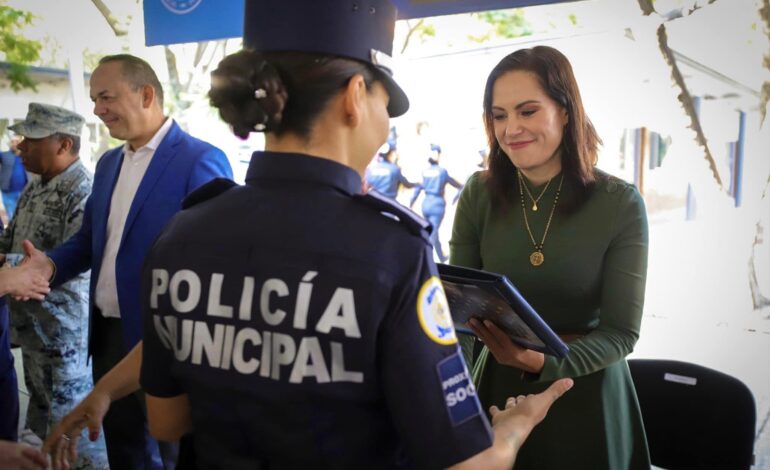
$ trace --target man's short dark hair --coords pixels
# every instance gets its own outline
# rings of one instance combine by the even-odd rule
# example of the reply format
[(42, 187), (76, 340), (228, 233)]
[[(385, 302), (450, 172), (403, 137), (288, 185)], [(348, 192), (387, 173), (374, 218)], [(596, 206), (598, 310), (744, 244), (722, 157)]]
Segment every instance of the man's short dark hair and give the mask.
[(154, 88), (157, 100), (162, 110), (164, 96), (163, 89), (156, 74), (150, 65), (144, 60), (138, 57), (128, 54), (117, 54), (102, 57), (99, 61), (99, 65), (114, 62), (120, 62), (122, 69), (122, 77), (136, 90), (146, 85), (150, 85)]
[(56, 133), (49, 136), (60, 141), (64, 139), (70, 139), (72, 142), (72, 146), (69, 153), (73, 155), (78, 157), (81, 144), (80, 136), (76, 136), (68, 134), (62, 133)]

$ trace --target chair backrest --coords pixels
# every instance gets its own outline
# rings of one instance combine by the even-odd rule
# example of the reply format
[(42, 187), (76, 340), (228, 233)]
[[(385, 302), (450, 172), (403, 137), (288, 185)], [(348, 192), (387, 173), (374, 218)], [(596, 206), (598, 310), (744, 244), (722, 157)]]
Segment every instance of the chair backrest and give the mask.
[(628, 362), (639, 400), (653, 465), (671, 470), (686, 469), (726, 469), (737, 470), (750, 468), (753, 463), (753, 452), (756, 429), (756, 407), (753, 395), (746, 385), (738, 379), (718, 371), (694, 364), (672, 360), (630, 359)]

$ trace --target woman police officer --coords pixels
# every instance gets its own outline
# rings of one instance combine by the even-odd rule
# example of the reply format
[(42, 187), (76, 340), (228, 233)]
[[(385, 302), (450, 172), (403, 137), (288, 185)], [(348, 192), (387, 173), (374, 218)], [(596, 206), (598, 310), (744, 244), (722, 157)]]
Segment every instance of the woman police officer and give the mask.
[(387, 1), (338, 0), (333, 2), (257, 0), (246, 3), (244, 43), (247, 49), (224, 59), (212, 76), (211, 101), (241, 138), (253, 130), (266, 131), (266, 151), (253, 154), (244, 187), (210, 184), (165, 228), (145, 264), (144, 301), (145, 327), (141, 382), (146, 393), (150, 431), (160, 439), (177, 439), (193, 428), (198, 468), (251, 468), (258, 462), (274, 468), (330, 467), (339, 468), (447, 467), (471, 459), (500, 458), (503, 465), (510, 464), (515, 450), (506, 421), (501, 421), (493, 442), (487, 421), (478, 404), (456, 340), (445, 297), (433, 263), (425, 223), (390, 201), (358, 194), (367, 162), (388, 136), (388, 118), (407, 111), (408, 101), (382, 62), (392, 45), (395, 10)]

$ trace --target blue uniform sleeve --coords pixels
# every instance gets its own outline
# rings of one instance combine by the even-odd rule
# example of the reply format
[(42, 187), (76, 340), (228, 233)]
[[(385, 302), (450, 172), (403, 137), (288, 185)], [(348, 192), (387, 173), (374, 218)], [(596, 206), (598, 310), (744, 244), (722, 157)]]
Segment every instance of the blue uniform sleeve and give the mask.
[(452, 201), (452, 204), (456, 204), (459, 199), (460, 196), (463, 188), (463, 184), (460, 183), (449, 175), (447, 173), (447, 182), (458, 190), (455, 196)]
[(423, 189), (422, 185), (418, 183), (416, 183), (414, 192), (409, 204), (411, 208), (415, 202)]
[(68, 281), (79, 274), (86, 271), (91, 268), (92, 254), (92, 200), (93, 196), (89, 196), (86, 201), (81, 224), (79, 229), (66, 241), (54, 249), (46, 253), (56, 265), (55, 276), (51, 283), (51, 287), (56, 287)]
[(408, 180), (401, 172), (399, 169), (399, 183), (405, 187), (408, 188), (412, 188), (419, 185), (417, 183), (413, 183)]
[(380, 371), (386, 401), (395, 426), (405, 445), (411, 463), (417, 468), (443, 468), (465, 460), (491, 446), (492, 440), (491, 429), (478, 401), (469, 373), (459, 350), (445, 294), (431, 256), (430, 247), (426, 242), (425, 248), (398, 287), (378, 341), (379, 355), (382, 360)]

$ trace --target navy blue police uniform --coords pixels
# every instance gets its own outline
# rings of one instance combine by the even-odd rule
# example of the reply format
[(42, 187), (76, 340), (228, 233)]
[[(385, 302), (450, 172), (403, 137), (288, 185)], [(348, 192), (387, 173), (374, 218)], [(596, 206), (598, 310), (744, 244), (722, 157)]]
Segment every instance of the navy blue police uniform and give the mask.
[(386, 197), (395, 200), (398, 193), (399, 186), (403, 184), (409, 186), (410, 182), (404, 177), (399, 166), (378, 155), (377, 160), (367, 169), (365, 177), (367, 183), (370, 187)]
[(9, 334), (8, 330), (9, 326), (8, 310), (5, 298), (0, 298), (0, 440), (9, 440), (14, 441), (17, 439), (19, 412), (19, 401), (17, 377), (14, 366), (14, 359), (10, 349)]
[[(11, 351), (9, 333), (9, 313), (5, 296), (0, 298), (0, 440), (7, 440), (16, 441), (18, 432), (19, 406), (19, 401), (17, 377), (14, 365), (14, 358)], [(0, 235), (3, 231), (2, 221), (0, 222)]]
[(376, 194), (360, 195), (360, 177), (353, 169), (335, 162), (300, 154), (257, 152), (252, 158), (244, 187), (218, 180), (196, 191), (159, 237), (146, 260), (143, 277), (144, 349), (141, 383), (147, 393), (161, 398), (189, 394), (196, 443), (198, 468), (329, 468), (442, 468), (466, 459), (491, 446), (492, 436), (460, 352), (428, 239), (429, 225), (403, 207)]
[(445, 185), (450, 184), (457, 188), (462, 188), (462, 185), (449, 175), (448, 171), (439, 165), (435, 160), (431, 160), (431, 165), (423, 171), (422, 176), (423, 180), (421, 185), (416, 189), (410, 202), (410, 207), (416, 201), (421, 191), (425, 191), (425, 195), (422, 205), (422, 213), (431, 225), (433, 229), (431, 237), (431, 240), (441, 261), (445, 261), (446, 257), (444, 256), (439, 237), (439, 229), (444, 217), (446, 210), (446, 202), (444, 198)]

